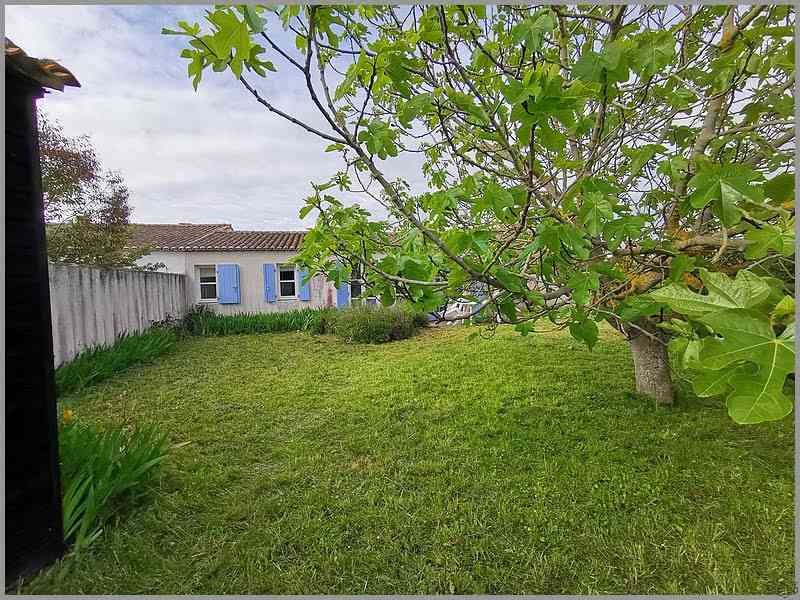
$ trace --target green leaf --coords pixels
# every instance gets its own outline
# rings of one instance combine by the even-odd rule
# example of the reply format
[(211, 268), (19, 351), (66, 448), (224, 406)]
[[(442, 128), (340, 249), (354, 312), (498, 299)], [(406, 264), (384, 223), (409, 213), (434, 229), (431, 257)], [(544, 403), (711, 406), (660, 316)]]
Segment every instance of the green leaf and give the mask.
[[(480, 122), (486, 122), (486, 115), (482, 108), (477, 105), (472, 97), (468, 94), (460, 92), (447, 88), (445, 92), (449, 100), (460, 110), (476, 118)], [(425, 106), (426, 110), (431, 110), (431, 105)]]
[(638, 175), (648, 161), (654, 157), (658, 153), (666, 152), (666, 148), (659, 144), (648, 144), (635, 149), (623, 148), (623, 153), (630, 158), (629, 172), (632, 177)]
[(746, 166), (733, 164), (727, 165), (720, 165), (713, 164), (702, 167), (689, 181), (689, 187), (695, 188), (688, 198), (691, 206), (697, 209), (703, 208), (711, 202), (715, 202), (712, 208), (714, 213), (725, 225), (730, 226), (737, 224), (741, 218), (741, 212), (737, 204), (748, 201), (757, 202), (763, 200), (763, 189), (752, 185), (752, 181), (760, 179), (761, 175)]
[(536, 130), (537, 139), (546, 149), (558, 152), (565, 149), (567, 140), (566, 135), (559, 131), (550, 127), (547, 123), (540, 123)]
[(266, 21), (259, 15), (255, 6), (247, 4), (249, 5), (244, 5), (243, 12), (244, 18), (251, 30), (255, 33), (259, 33), (263, 32)]
[(602, 74), (604, 67), (603, 59), (599, 53), (593, 51), (589, 51), (580, 56), (579, 60), (575, 63), (572, 69), (572, 77), (589, 82), (602, 82)]
[(690, 337), (693, 335), (693, 328), (688, 322), (677, 319), (672, 319), (658, 323), (656, 326), (665, 330), (672, 331), (681, 336)]
[(770, 289), (767, 283), (749, 271), (742, 270), (737, 273), (736, 279), (732, 279), (724, 274), (701, 270), (701, 278), (708, 292), (704, 294), (694, 292), (684, 285), (671, 283), (647, 294), (653, 300), (667, 304), (673, 310), (693, 319), (723, 309), (755, 307), (769, 296)]
[(733, 368), (716, 370), (706, 369), (702, 369), (698, 370), (691, 375), (691, 381), (693, 390), (696, 395), (700, 397), (710, 397), (724, 395), (731, 389), (730, 381), (734, 376), (742, 367), (737, 366)]
[(515, 305), (512, 296), (507, 296), (506, 298), (499, 302), (498, 306), (501, 314), (510, 322), (514, 323), (517, 319), (517, 314)]
[(776, 320), (781, 320), (787, 317), (793, 317), (795, 313), (795, 300), (792, 296), (786, 295), (780, 300), (771, 313), (772, 318)]
[(398, 111), (398, 119), (404, 127), (409, 127), (412, 121), (430, 112), (433, 108), (433, 97), (430, 93), (417, 94), (411, 99), (401, 105)]
[(568, 281), (567, 285), (572, 289), (572, 298), (576, 306), (584, 306), (588, 302), (591, 290), (595, 290), (599, 289), (599, 275), (594, 272), (584, 272), (578, 271), (573, 274)]
[(658, 32), (647, 32), (637, 36), (637, 46), (632, 53), (631, 60), (631, 68), (644, 79), (650, 78), (659, 72), (671, 62), (675, 54), (675, 40), (672, 33), (668, 31), (660, 31)]
[(555, 26), (555, 20), (549, 10), (545, 10), (531, 16), (516, 25), (512, 30), (512, 36), (513, 42), (517, 44), (524, 43), (529, 52), (536, 52), (540, 50), (543, 44), (545, 37), (552, 31)]
[(793, 254), (794, 250), (794, 240), (793, 231), (785, 232), (778, 228), (768, 224), (764, 224), (761, 229), (754, 229), (748, 230), (745, 234), (745, 239), (750, 242), (745, 249), (745, 257), (748, 259), (757, 259), (766, 256), (770, 250), (789, 255)]
[(744, 363), (752, 363), (759, 369), (754, 373), (738, 373), (729, 379), (733, 392), (726, 398), (730, 416), (738, 423), (747, 424), (780, 419), (791, 412), (793, 401), (782, 392), (786, 378), (794, 369), (794, 323), (790, 324), (782, 334), (776, 337), (769, 322), (761, 315), (745, 309), (728, 309), (704, 315), (699, 320), (715, 331), (721, 338), (716, 337), (704, 338), (700, 358), (701, 365), (707, 369), (720, 369)]
[(523, 282), (523, 279), (509, 271), (503, 268), (497, 268), (494, 272), (495, 277), (509, 290), (515, 292), (521, 292), (527, 289)]
[(664, 307), (664, 304), (653, 299), (645, 295), (636, 295), (625, 299), (625, 300), (615, 311), (621, 320), (626, 321), (634, 321), (639, 318), (659, 314)]
[(676, 283), (681, 280), (681, 278), (684, 273), (693, 269), (697, 259), (694, 257), (683, 254), (679, 254), (671, 259), (670, 267), (669, 280)]
[(306, 204), (299, 212), (299, 219), (303, 219), (309, 214), (312, 209), (317, 208), (312, 204)]
[(794, 174), (786, 173), (777, 176), (764, 184), (764, 192), (767, 197), (779, 203), (789, 201), (794, 199)]
[(576, 340), (583, 341), (588, 347), (591, 350), (598, 340), (599, 334), (598, 328), (595, 322), (585, 317), (584, 319), (570, 323), (569, 329), (571, 334)]
[(643, 216), (627, 216), (607, 222), (603, 230), (603, 235), (608, 243), (609, 249), (613, 251), (618, 249), (619, 247), (627, 238), (636, 239), (640, 238), (641, 231), (648, 219)]
[(578, 213), (579, 222), (584, 226), (591, 236), (597, 236), (603, 229), (604, 222), (611, 218), (613, 214), (611, 204), (605, 196), (597, 192), (593, 192), (584, 195), (582, 204)]

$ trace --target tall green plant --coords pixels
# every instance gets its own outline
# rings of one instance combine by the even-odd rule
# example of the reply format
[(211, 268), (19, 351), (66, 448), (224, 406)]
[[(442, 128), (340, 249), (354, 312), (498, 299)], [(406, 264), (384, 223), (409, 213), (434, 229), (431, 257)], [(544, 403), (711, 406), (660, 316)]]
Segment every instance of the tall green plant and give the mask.
[[(794, 271), (794, 6), (592, 6), (285, 6), (217, 6), (207, 13), (207, 25), (183, 23), (162, 33), (187, 36), (188, 73), (196, 89), (207, 70), (228, 71), (256, 105), (318, 136), (326, 151), (342, 155), (342, 171), (315, 185), (300, 216), (317, 211), (317, 224), (305, 237), (299, 263), (338, 282), (349, 280), (356, 267), (367, 281), (367, 292), (388, 304), (401, 295), (425, 310), (434, 310), (450, 298), (471, 297), (526, 334), (543, 318), (552, 321), (592, 348), (598, 337), (598, 322), (605, 320), (631, 341), (638, 390), (668, 405), (675, 396), (666, 347), (671, 336), (693, 339), (698, 330), (664, 329), (669, 307), (686, 317), (685, 306), (670, 300), (675, 293), (713, 293), (703, 272), (729, 274), (748, 269), (773, 292), (762, 311), (726, 313), (742, 329), (757, 319), (760, 339), (785, 335), (770, 319), (782, 294), (780, 282), (755, 275), (757, 265), (786, 263), (778, 272)], [(788, 361), (767, 377), (770, 362), (736, 332), (705, 316), (706, 347), (726, 348), (736, 360), (702, 359), (709, 370), (749, 365), (767, 387), (738, 386), (730, 414), (742, 423), (775, 418), (786, 410), (763, 410), (765, 388), (774, 392), (786, 377)], [(300, 109), (276, 105), (258, 89), (257, 79), (273, 77), (296, 73), (321, 124), (304, 120)], [(411, 152), (422, 154), (429, 191), (415, 196), (392, 173), (394, 157)], [(390, 218), (386, 223), (335, 197), (336, 191), (366, 193), (382, 202)], [(280, 29), (293, 32), (293, 44), (283, 44)], [(660, 296), (647, 293), (665, 287), (670, 289)]]
[(59, 395), (77, 392), (87, 386), (103, 381), (136, 365), (150, 362), (160, 356), (173, 350), (177, 343), (178, 335), (175, 329), (156, 327), (144, 332), (124, 335), (117, 339), (114, 344), (95, 347), (84, 351), (72, 360), (58, 367), (55, 372), (56, 387)]
[(185, 330), (192, 335), (207, 336), (265, 333), (273, 333), (295, 331), (307, 331), (313, 329), (314, 325), (321, 317), (321, 313), (324, 309), (309, 308), (280, 312), (258, 313), (243, 313), (231, 315), (225, 315), (202, 309), (192, 311), (185, 316), (182, 324)]
[(59, 440), (63, 488), (63, 518), (65, 539), (77, 552), (86, 549), (101, 535), (112, 518), (131, 507), (137, 501), (150, 493), (161, 464), (168, 454), (168, 440), (164, 434), (152, 427), (141, 427), (131, 431), (121, 428), (104, 432), (73, 419), (60, 427)]

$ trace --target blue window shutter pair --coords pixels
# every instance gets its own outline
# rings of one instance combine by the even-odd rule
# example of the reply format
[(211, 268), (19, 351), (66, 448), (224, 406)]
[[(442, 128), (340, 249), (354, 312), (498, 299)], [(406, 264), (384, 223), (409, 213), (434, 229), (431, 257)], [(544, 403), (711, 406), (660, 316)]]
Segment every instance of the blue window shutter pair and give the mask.
[(276, 290), (276, 264), (263, 264), (264, 280), (264, 297), (266, 301), (272, 303), (276, 302), (277, 297)]
[(218, 304), (240, 304), (240, 289), (239, 264), (219, 264), (216, 266), (218, 295)]
[(308, 275), (308, 271), (304, 269), (297, 270), (298, 278), (298, 285), (300, 285), (298, 296), (299, 300), (304, 301), (310, 301), (311, 297), (310, 292), (310, 281), (304, 282)]

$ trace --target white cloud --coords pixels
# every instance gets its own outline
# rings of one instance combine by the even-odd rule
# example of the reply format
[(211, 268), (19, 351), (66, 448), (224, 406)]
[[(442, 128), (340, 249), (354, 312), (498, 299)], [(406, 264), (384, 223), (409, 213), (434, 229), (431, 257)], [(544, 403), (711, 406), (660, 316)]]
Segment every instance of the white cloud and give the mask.
[[(89, 134), (106, 168), (121, 171), (132, 192), (133, 219), (139, 222), (232, 222), (237, 228), (296, 229), (312, 224), (300, 221), (297, 214), (310, 190), (309, 182), (326, 179), (342, 166), (338, 155), (324, 153), (325, 142), (268, 112), (226, 73), (206, 73), (196, 94), (186, 75), (186, 61), (178, 56), (185, 38), (160, 35), (161, 26), (174, 27), (177, 20), (202, 21), (204, 6), (27, 6), (6, 6), (5, 34), (32, 56), (53, 58), (71, 70), (83, 87), (49, 94), (40, 103), (45, 112), (61, 121), (68, 135)], [(304, 92), (304, 84), (297, 72), (284, 68), (267, 80), (257, 82), (260, 91), (275, 104), (324, 129), (324, 124)], [(387, 175), (407, 179), (417, 192), (425, 189), (418, 156), (404, 156), (387, 163)], [(375, 201), (366, 198), (357, 200), (372, 211), (381, 212)]]

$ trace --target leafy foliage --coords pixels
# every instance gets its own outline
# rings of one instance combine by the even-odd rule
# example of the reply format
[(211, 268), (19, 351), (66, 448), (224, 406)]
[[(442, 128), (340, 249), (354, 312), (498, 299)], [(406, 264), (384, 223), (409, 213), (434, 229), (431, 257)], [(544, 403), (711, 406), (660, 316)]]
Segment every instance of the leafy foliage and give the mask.
[[(661, 285), (698, 284), (697, 269), (723, 273), (749, 269), (755, 274), (793, 279), (793, 162), (794, 6), (759, 6), (305, 6), (292, 6), (214, 7), (205, 26), (183, 23), (166, 33), (187, 36), (189, 73), (196, 87), (205, 69), (227, 70), (262, 107), (319, 137), (327, 151), (341, 153), (343, 168), (327, 181), (315, 183), (300, 216), (317, 212), (317, 224), (306, 237), (299, 261), (313, 273), (324, 273), (339, 283), (358, 269), (365, 274), (367, 292), (389, 306), (399, 296), (430, 312), (464, 296), (527, 334), (544, 318), (592, 346), (597, 322), (605, 320), (628, 337), (662, 322), (663, 303), (641, 297)], [(252, 81), (273, 76), (263, 68), (262, 53), (274, 60), (275, 70), (297, 72), (306, 85), (309, 101), (322, 119), (305, 122), (290, 108), (273, 106)], [(422, 154), (428, 192), (414, 194), (403, 181), (391, 178), (392, 159), (411, 152)], [(368, 194), (384, 206), (383, 220), (336, 197), (337, 192)], [(294, 36), (294, 47), (283, 47), (278, 28)]]
[(153, 427), (138, 427), (132, 430), (120, 428), (104, 431), (71, 417), (68, 422), (61, 423), (59, 434), (61, 473), (63, 488), (63, 520), (65, 541), (77, 552), (83, 551), (96, 541), (113, 518), (130, 509), (143, 498), (150, 495), (161, 464), (168, 455), (168, 441), (166, 436)]
[[(138, 259), (150, 250), (146, 247), (136, 247), (131, 241), (129, 191), (120, 174), (103, 170), (90, 139), (86, 136), (70, 137), (65, 134), (61, 124), (48, 118), (46, 114), (39, 112), (38, 137), (42, 174), (42, 182), (45, 211), (48, 259), (55, 262), (110, 267), (136, 267)], [(151, 270), (161, 268), (163, 264), (151, 264), (144, 267)]]
[(700, 396), (726, 395), (729, 415), (738, 423), (749, 424), (782, 418), (791, 412), (793, 401), (786, 393), (787, 376), (794, 371), (794, 302), (791, 296), (781, 296), (781, 290), (771, 289), (769, 280), (754, 275), (748, 271), (740, 271), (734, 280), (723, 274), (702, 271), (701, 276), (706, 293), (701, 295), (680, 284), (671, 284), (649, 294), (652, 298), (667, 305), (686, 320), (672, 319), (666, 326), (680, 335), (671, 342), (680, 362), (692, 375), (694, 391)]

